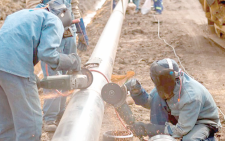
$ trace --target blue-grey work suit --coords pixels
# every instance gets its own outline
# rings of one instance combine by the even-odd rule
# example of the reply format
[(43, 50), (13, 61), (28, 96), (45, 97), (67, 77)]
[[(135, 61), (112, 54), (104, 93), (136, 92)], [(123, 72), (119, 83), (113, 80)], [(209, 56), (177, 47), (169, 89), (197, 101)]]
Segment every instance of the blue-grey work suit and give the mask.
[[(217, 107), (211, 95), (205, 87), (184, 73), (181, 77), (182, 79), (182, 86), (180, 98), (180, 101), (178, 102), (179, 97), (180, 81), (177, 81), (174, 91), (173, 91), (175, 95), (170, 99), (166, 101), (160, 98), (155, 87), (149, 94), (142, 88), (141, 90), (141, 94), (137, 96), (132, 95), (133, 98), (136, 104), (141, 105), (146, 108), (151, 109), (151, 113), (150, 117), (151, 123), (161, 125), (166, 125), (166, 129), (170, 135), (176, 138), (182, 138), (183, 141), (213, 140), (213, 137), (209, 138), (208, 137), (218, 130), (221, 126), (218, 112)], [(172, 121), (174, 123), (169, 125), (168, 121)]]
[(39, 141), (41, 136), (42, 124), (42, 115), (39, 97), (37, 90), (36, 81), (34, 73), (34, 65), (40, 60), (45, 62), (52, 68), (59, 70), (75, 70), (80, 69), (80, 61), (78, 55), (72, 55), (77, 58), (72, 60), (69, 55), (61, 54), (56, 50), (60, 45), (64, 30), (62, 23), (58, 17), (46, 10), (40, 10), (25, 9), (12, 14), (7, 17), (0, 31), (0, 141)]
[(140, 0), (133, 0), (133, 2), (136, 6), (136, 11), (139, 11), (139, 8)]
[[(60, 97), (59, 97), (47, 99), (44, 100), (43, 111), (43, 117), (44, 121), (54, 121), (62, 116), (65, 110), (66, 104), (66, 98), (68, 97), (62, 96)], [(73, 37), (63, 38), (59, 48), (58, 49), (59, 52), (61, 53), (68, 54), (73, 53), (77, 53), (76, 40), (76, 28), (74, 24), (71, 27), (73, 31)], [(48, 74), (50, 76), (61, 74), (63, 73), (62, 72), (58, 72), (51, 69), (46, 63), (42, 62), (41, 63), (41, 67), (45, 78), (47, 75)], [(43, 92), (45, 94), (57, 94), (56, 90), (52, 90), (44, 89)], [(71, 0), (64, 0), (65, 4), (66, 4), (67, 8), (71, 10), (71, 6)], [(43, 0), (43, 4), (45, 4), (51, 0)], [(72, 10), (71, 13), (72, 19), (74, 16), (72, 12)], [(64, 75), (66, 73), (64, 72), (63, 72)], [(46, 68), (47, 66), (47, 70)], [(47, 71), (49, 72), (46, 72)]]
[(155, 11), (160, 14), (162, 13), (163, 9), (163, 0), (153, 0), (154, 4)]
[(113, 10), (116, 6), (116, 2), (117, 1), (113, 0), (113, 6), (112, 4)]

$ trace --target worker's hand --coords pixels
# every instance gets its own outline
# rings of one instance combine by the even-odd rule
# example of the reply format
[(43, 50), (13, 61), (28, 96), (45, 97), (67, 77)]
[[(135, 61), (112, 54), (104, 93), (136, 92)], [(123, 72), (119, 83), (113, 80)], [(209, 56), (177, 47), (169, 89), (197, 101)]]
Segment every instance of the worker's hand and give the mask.
[(83, 68), (78, 68), (80, 69), (73, 70), (69, 70), (67, 71), (67, 75), (75, 75), (82, 74), (81, 69)]
[(81, 69), (81, 61), (79, 56), (77, 55), (79, 54), (74, 53), (68, 54), (70, 55), (60, 53), (59, 56), (59, 62), (57, 68), (52, 68), (53, 70), (58, 71), (68, 71), (66, 70), (80, 71)]
[(148, 123), (149, 124), (144, 124), (144, 127), (147, 135), (150, 137), (160, 134), (166, 134), (164, 133), (165, 129), (166, 126), (165, 125), (161, 125)]
[(140, 137), (149, 135), (147, 136), (151, 137), (159, 134), (165, 134), (164, 131), (166, 126), (164, 125), (160, 125), (148, 123), (138, 122), (136, 122), (130, 126), (128, 126), (128, 130), (129, 128), (133, 133), (135, 136)]
[(75, 75), (79, 73), (81, 71), (73, 70), (68, 70), (66, 74), (69, 75)]
[(127, 91), (130, 91), (131, 95), (133, 95), (133, 96), (141, 94), (141, 85), (138, 80), (137, 80), (133, 78), (132, 79), (125, 83), (126, 88), (127, 86)]
[(135, 136), (139, 137), (146, 136), (147, 136), (147, 134), (145, 130), (145, 123), (141, 122), (135, 122), (135, 123), (129, 126), (127, 126), (129, 130), (130, 129), (134, 135)]
[(76, 25), (78, 37), (79, 37), (78, 44), (77, 48), (82, 51), (86, 51), (89, 44), (88, 41), (88, 35), (87, 37), (85, 26), (82, 18), (81, 18), (79, 23), (74, 24)]

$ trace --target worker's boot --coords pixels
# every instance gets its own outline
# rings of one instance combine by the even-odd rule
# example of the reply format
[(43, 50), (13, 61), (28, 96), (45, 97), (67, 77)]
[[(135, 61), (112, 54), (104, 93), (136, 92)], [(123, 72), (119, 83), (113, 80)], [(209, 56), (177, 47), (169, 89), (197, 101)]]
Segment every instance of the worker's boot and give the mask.
[(44, 129), (43, 127), (44, 131), (49, 132), (55, 132), (55, 131), (57, 127), (55, 121), (46, 121), (44, 124)]

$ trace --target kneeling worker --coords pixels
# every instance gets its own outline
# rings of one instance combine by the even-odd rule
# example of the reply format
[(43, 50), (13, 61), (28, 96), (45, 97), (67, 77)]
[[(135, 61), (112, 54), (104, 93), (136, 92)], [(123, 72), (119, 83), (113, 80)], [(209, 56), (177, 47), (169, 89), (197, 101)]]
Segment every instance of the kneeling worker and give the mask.
[(180, 70), (177, 63), (171, 59), (165, 59), (153, 62), (150, 68), (150, 76), (154, 84), (155, 84), (155, 88), (149, 94), (142, 88), (140, 84), (136, 79), (132, 79), (125, 84), (130, 92), (133, 99), (137, 105), (140, 105), (146, 108), (151, 109), (150, 119), (152, 123), (135, 122), (130, 128), (136, 136), (147, 136), (151, 137), (158, 134), (165, 134), (170, 135), (175, 138), (182, 138), (182, 141), (199, 141), (214, 140), (214, 133), (218, 132), (221, 127), (219, 116), (216, 104), (213, 99), (213, 98), (206, 88), (201, 84)]

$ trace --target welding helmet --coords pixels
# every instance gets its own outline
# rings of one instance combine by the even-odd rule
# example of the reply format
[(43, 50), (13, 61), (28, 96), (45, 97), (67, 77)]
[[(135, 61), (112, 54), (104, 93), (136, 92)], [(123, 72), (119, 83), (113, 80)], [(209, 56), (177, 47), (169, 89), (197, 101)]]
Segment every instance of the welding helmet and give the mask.
[(166, 100), (172, 98), (174, 95), (173, 91), (175, 87), (176, 83), (176, 78), (180, 77), (178, 75), (179, 68), (177, 63), (173, 60), (168, 58), (169, 59), (165, 59), (153, 62), (151, 66), (150, 67), (150, 76), (152, 80), (156, 87), (158, 93), (161, 98)]
[(67, 8), (64, 2), (64, 0), (52, 0), (47, 3), (49, 6), (48, 8), (49, 12), (50, 12), (58, 16), (61, 21), (62, 21), (64, 28), (68, 28), (73, 22), (71, 21), (73, 20), (71, 15), (71, 11)]

